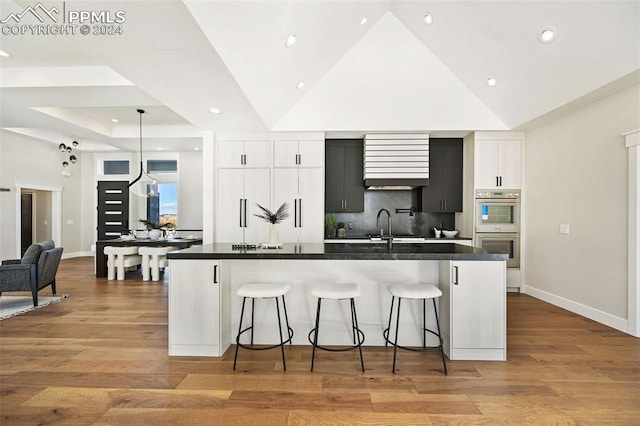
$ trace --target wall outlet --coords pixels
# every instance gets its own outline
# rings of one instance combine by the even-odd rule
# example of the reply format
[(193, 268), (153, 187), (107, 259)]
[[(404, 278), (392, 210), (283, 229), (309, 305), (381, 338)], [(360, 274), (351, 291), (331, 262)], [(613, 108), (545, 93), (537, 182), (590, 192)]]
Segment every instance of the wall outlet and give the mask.
[(71, 219), (66, 221), (67, 225), (73, 225), (74, 223), (75, 222)]
[(566, 235), (570, 234), (570, 225), (568, 224), (560, 224), (559, 227), (559, 233), (562, 234), (566, 234)]
[(43, 223), (44, 226), (47, 226), (48, 225), (48, 221), (46, 220), (44, 220)]
[(353, 224), (352, 222), (348, 222), (348, 226), (347, 224), (348, 229), (353, 229)]

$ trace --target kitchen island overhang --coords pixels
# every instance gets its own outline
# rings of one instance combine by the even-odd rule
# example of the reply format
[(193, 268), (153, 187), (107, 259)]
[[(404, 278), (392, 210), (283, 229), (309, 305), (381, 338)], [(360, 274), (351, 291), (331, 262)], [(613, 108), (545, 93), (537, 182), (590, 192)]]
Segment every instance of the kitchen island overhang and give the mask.
[[(362, 296), (356, 300), (360, 324), (366, 336), (365, 346), (384, 346), (382, 332), (387, 325), (391, 297), (386, 290), (388, 284), (428, 282), (439, 286), (444, 293), (439, 301), (439, 313), (446, 354), (450, 359), (483, 360), (506, 360), (506, 255), (455, 244), (394, 244), (391, 248), (383, 243), (357, 244), (315, 243), (285, 244), (279, 249), (234, 249), (231, 244), (217, 244), (192, 247), (167, 254), (170, 263), (169, 294), (169, 356), (222, 356), (235, 339), (239, 317), (241, 298), (235, 294), (240, 285), (252, 282), (284, 282), (292, 285), (286, 297), (290, 322), (295, 332), (293, 344), (308, 345), (307, 334), (313, 326), (316, 299), (309, 294), (315, 284), (331, 282), (340, 283), (355, 282), (361, 286)], [(339, 303), (326, 304), (328, 322), (322, 330), (326, 345), (349, 345), (348, 310)], [(274, 309), (270, 300), (256, 303), (256, 343), (272, 343), (278, 340)], [(421, 320), (421, 303), (407, 303), (407, 313), (402, 315), (400, 340), (405, 345), (422, 345)], [(427, 310), (428, 327), (434, 326), (433, 313)], [(438, 341), (432, 340), (427, 345), (435, 345)]]

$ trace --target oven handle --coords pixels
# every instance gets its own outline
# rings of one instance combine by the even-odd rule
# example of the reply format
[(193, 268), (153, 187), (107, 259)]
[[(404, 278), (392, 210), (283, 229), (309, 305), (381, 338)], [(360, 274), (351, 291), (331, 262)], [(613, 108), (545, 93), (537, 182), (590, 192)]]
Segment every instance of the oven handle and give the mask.
[(476, 238), (481, 239), (485, 238), (498, 239), (509, 239), (520, 238), (520, 237), (519, 233), (491, 233), (483, 232), (481, 233), (476, 233)]

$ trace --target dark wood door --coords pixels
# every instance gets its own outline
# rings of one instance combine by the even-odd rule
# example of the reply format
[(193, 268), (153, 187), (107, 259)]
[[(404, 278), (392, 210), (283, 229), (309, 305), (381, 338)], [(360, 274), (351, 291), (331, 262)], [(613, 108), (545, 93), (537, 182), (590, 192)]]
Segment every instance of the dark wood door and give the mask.
[(363, 139), (330, 139), (325, 141), (325, 212), (364, 212), (364, 205), (363, 152)]
[(455, 138), (432, 138), (429, 142), (429, 185), (421, 189), (421, 208), (423, 212), (462, 212), (462, 178), (463, 154), (462, 139)]
[(344, 212), (364, 212), (364, 193), (365, 189), (364, 185), (363, 166), (363, 142), (359, 140), (356, 144), (344, 146), (344, 153), (345, 160), (344, 169), (344, 197), (345, 201)]
[(22, 193), (21, 198), (21, 256), (25, 251), (33, 242), (33, 194), (29, 193)]
[(105, 240), (117, 238), (124, 233), (127, 233), (129, 229), (129, 193), (127, 181), (98, 181), (97, 189), (98, 193), (97, 216), (97, 240)]

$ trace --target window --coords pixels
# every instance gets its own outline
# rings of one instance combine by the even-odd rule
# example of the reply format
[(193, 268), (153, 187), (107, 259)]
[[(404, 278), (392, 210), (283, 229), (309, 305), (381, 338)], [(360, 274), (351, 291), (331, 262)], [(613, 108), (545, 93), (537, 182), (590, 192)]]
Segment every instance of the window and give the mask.
[(177, 211), (178, 213), (177, 198), (178, 187), (177, 183), (161, 183), (159, 184), (155, 184), (154, 192), (159, 195), (147, 198), (147, 220), (164, 224), (170, 223), (176, 228), (178, 224)]
[(177, 173), (177, 160), (147, 160), (147, 172), (151, 174), (152, 173)]
[(129, 168), (129, 160), (103, 160), (103, 175), (126, 175), (130, 173)]

